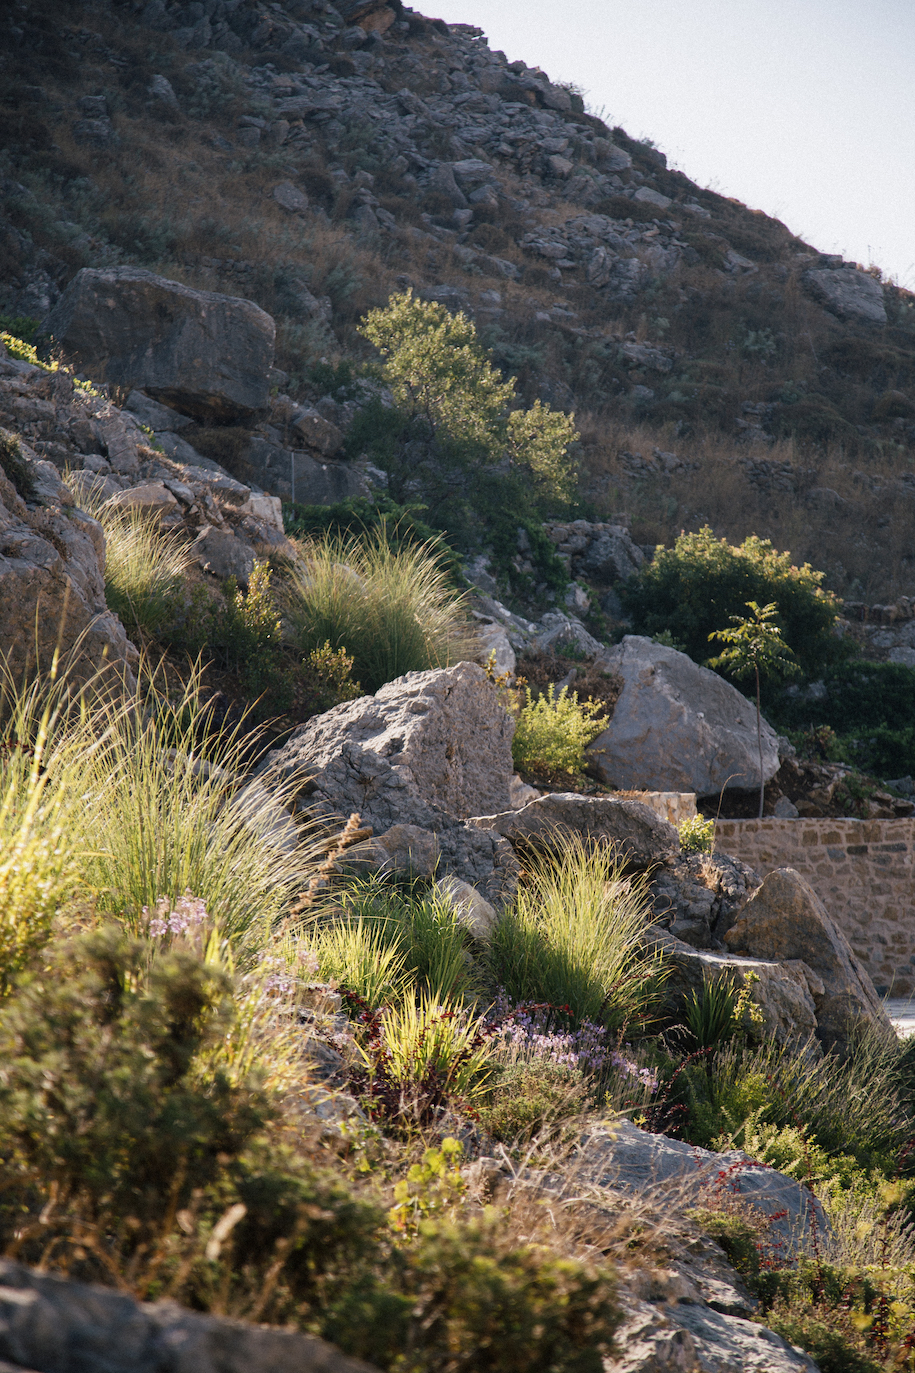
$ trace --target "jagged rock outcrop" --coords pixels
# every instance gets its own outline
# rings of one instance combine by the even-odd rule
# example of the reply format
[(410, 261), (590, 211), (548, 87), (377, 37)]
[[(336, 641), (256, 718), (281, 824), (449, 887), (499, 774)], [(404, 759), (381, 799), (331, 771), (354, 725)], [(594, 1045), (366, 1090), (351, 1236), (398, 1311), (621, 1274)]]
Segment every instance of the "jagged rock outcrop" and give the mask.
[(679, 842), (676, 830), (646, 805), (636, 800), (585, 796), (572, 793), (549, 793), (518, 809), (492, 815), (473, 817), (473, 826), (507, 839), (517, 852), (561, 853), (571, 836), (587, 844), (612, 849), (628, 871), (642, 871), (653, 867), (679, 852)]
[[(519, 866), (507, 841), (463, 821), (483, 803), (502, 810), (510, 806), (512, 769), (511, 746), (514, 724), (482, 668), (470, 662), (452, 668), (410, 673), (382, 687), (375, 695), (338, 706), (297, 729), (283, 748), (270, 753), (262, 766), (263, 776), (306, 778), (299, 792), (302, 804), (328, 819), (358, 812), (379, 838), (382, 849), (388, 834), (395, 853), (423, 855), (422, 864), (433, 869), (437, 852), (439, 876), (453, 875), (479, 889), (488, 901), (501, 906), (513, 893)], [(391, 855), (386, 851), (377, 857), (382, 866)]]
[(251, 301), (197, 290), (136, 267), (84, 269), (77, 273), (42, 326), (44, 332), (77, 367), (96, 381), (142, 390), (192, 416), (218, 420), (236, 420), (264, 408), (269, 400), (269, 372), (273, 362), (275, 327), (272, 317)]
[[(748, 789), (761, 785), (755, 709), (745, 697), (711, 670), (699, 666), (686, 655), (641, 636), (628, 636), (601, 655), (601, 664), (622, 678), (624, 684), (609, 724), (587, 750), (590, 766), (603, 781), (618, 789), (693, 791), (701, 795), (718, 792), (726, 786)], [(767, 723), (763, 721), (763, 780), (770, 780), (779, 768), (777, 736)]]
[[(69, 659), (78, 648), (78, 659), (72, 667), (74, 679), (87, 678), (108, 665), (129, 682), (138, 656), (117, 617), (106, 608), (104, 593), (105, 536), (97, 522), (79, 509), (51, 463), (39, 460), (27, 444), (18, 441), (18, 455), (27, 488), (21, 495), (6, 475), (0, 452), (0, 599), (3, 628), (1, 650), (15, 679), (38, 668), (48, 669), (57, 648)], [(0, 429), (0, 442), (12, 439)]]
[(819, 1039), (824, 1046), (846, 1051), (855, 1032), (865, 1028), (890, 1037), (893, 1033), (890, 1021), (870, 978), (810, 885), (794, 869), (782, 868), (768, 874), (723, 937), (730, 951), (763, 959), (802, 960), (823, 984), (823, 993), (814, 996)]
[(809, 292), (829, 310), (841, 319), (880, 325), (888, 323), (882, 283), (874, 276), (851, 265), (844, 265), (840, 267), (825, 267), (811, 269), (804, 273), (803, 281)]

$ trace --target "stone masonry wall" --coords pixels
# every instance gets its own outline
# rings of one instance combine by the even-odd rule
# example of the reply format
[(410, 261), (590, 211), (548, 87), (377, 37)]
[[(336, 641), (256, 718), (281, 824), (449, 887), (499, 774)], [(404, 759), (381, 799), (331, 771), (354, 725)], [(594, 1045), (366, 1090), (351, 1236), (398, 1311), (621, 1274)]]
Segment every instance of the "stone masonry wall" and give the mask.
[(816, 819), (719, 820), (715, 834), (715, 848), (750, 865), (763, 876), (778, 867), (793, 867), (810, 883), (872, 977), (880, 995), (905, 996), (915, 992), (915, 817), (895, 820)]

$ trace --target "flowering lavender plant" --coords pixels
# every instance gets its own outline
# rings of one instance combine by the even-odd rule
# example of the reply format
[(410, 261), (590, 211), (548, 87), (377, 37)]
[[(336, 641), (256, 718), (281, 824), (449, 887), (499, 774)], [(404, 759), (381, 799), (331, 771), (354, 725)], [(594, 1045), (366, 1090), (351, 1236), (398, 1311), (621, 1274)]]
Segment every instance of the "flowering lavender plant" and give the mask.
[(175, 935), (182, 936), (199, 930), (209, 920), (204, 901), (195, 897), (188, 888), (183, 896), (176, 900), (173, 908), (170, 899), (164, 896), (157, 898), (155, 909), (155, 916), (150, 918), (149, 908), (144, 906), (142, 910), (149, 936), (154, 939), (160, 939), (167, 935)]
[(546, 1004), (534, 1004), (512, 1007), (504, 996), (500, 996), (492, 1008), (489, 1023), (496, 1042), (513, 1058), (540, 1059), (578, 1070), (588, 1076), (606, 1076), (614, 1074), (624, 1079), (631, 1079), (653, 1094), (658, 1088), (657, 1076), (649, 1069), (641, 1066), (623, 1053), (606, 1027), (585, 1020), (577, 1030), (559, 1031), (550, 1028), (550, 1022), (555, 1018), (556, 1008)]

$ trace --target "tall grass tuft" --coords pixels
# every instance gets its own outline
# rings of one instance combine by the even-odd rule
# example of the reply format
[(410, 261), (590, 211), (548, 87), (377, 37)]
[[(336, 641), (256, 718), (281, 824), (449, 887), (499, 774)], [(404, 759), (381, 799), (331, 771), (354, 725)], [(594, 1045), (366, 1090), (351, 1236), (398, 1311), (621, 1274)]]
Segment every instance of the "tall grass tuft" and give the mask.
[(589, 1021), (615, 1030), (644, 1016), (654, 998), (662, 973), (659, 957), (642, 949), (641, 938), (647, 920), (644, 882), (623, 878), (620, 864), (613, 854), (570, 834), (560, 857), (538, 856), (528, 861), (526, 877), (512, 908), (505, 912), (494, 930), (487, 954), (491, 976), (513, 1004), (544, 1003), (565, 1009), (575, 1025)]
[(356, 994), (372, 1009), (376, 1010), (389, 1003), (403, 992), (406, 979), (406, 960), (401, 947), (387, 940), (384, 928), (360, 918), (353, 923), (333, 923), (325, 925), (317, 932), (314, 942), (320, 972), (323, 977)]
[[(132, 933), (143, 933), (160, 896), (175, 902), (190, 889), (240, 953), (266, 937), (314, 872), (318, 857), (283, 807), (291, 794), (288, 785), (275, 784), (269, 794), (259, 783), (245, 782), (244, 770), (252, 739), (243, 724), (214, 733), (201, 727), (200, 677), (194, 672), (182, 694), (173, 700), (162, 700), (149, 678), (142, 679), (134, 699), (121, 706), (103, 703), (72, 735), (68, 747), (80, 771), (81, 815), (79, 830), (85, 852), (84, 879), (95, 892), (99, 909), (117, 916)], [(205, 739), (206, 757), (201, 755), (201, 739)]]
[(434, 543), (392, 546), (385, 523), (360, 539), (328, 536), (306, 545), (294, 579), (286, 610), (299, 649), (304, 656), (328, 643), (333, 650), (343, 648), (353, 659), (352, 675), (372, 694), (387, 682), (411, 671), (443, 667), (459, 660), (469, 646), (465, 596), (454, 589), (447, 573), (439, 563)]
[(181, 600), (190, 560), (186, 547), (176, 533), (162, 530), (154, 517), (134, 507), (124, 506), (102, 499), (99, 488), (78, 486), (71, 476), (69, 480), (71, 489), (83, 508), (101, 523), (106, 538), (105, 593), (107, 604), (119, 617), (129, 633), (156, 637), (174, 616)]
[(418, 991), (442, 998), (460, 1000), (472, 991), (471, 935), (451, 905), (433, 893), (405, 892), (376, 878), (353, 883), (345, 897), (341, 911), (334, 913), (334, 922), (341, 926), (365, 924), (381, 946), (395, 950), (402, 959), (405, 976)]
[(50, 938), (54, 916), (76, 887), (79, 865), (74, 833), (79, 798), (76, 778), (60, 748), (60, 724), (67, 707), (67, 687), (54, 662), (49, 675), (18, 688), (6, 663), (0, 660), (0, 994), (5, 993), (12, 978)]

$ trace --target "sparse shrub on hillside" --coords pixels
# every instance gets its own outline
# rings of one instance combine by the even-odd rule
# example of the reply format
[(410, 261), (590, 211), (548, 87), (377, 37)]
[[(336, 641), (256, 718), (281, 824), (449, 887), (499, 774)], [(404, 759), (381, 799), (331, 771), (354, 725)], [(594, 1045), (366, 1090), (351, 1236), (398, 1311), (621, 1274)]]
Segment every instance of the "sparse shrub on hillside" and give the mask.
[(775, 701), (773, 715), (783, 728), (804, 732), (808, 750), (815, 756), (837, 757), (874, 776), (893, 778), (915, 773), (915, 670), (900, 664), (859, 660), (829, 667), (821, 676), (827, 692), (821, 699), (809, 699), (802, 693), (794, 697), (782, 696)]
[(468, 643), (463, 594), (456, 591), (440, 563), (435, 544), (392, 546), (383, 523), (362, 539), (329, 536), (305, 546), (301, 563), (294, 573), (286, 610), (301, 654), (326, 644), (345, 649), (353, 661), (353, 673), (368, 693), (407, 672), (446, 666), (460, 658)]
[(822, 589), (823, 574), (806, 565), (792, 566), (791, 554), (775, 551), (770, 541), (750, 536), (737, 548), (717, 538), (708, 526), (695, 533), (681, 534), (672, 549), (659, 549), (654, 558), (623, 590), (635, 633), (654, 635), (667, 629), (696, 662), (705, 663), (709, 657), (709, 637), (727, 623), (730, 616), (743, 614), (748, 601), (775, 604), (783, 637), (806, 673), (813, 674), (842, 650), (831, 632), (839, 610), (834, 596)]
[[(529, 410), (514, 408), (515, 380), (503, 381), (478, 339), (474, 324), (462, 313), (453, 316), (440, 304), (418, 300), (411, 291), (393, 296), (385, 309), (371, 311), (362, 324), (362, 332), (384, 357), (384, 375), (402, 412), (415, 427), (443, 447), (445, 455), (476, 474), (500, 464), (507, 468), (502, 481), (510, 477), (518, 487), (514, 502), (523, 511), (533, 497), (566, 500), (572, 491), (573, 473), (567, 450), (577, 437), (571, 419), (536, 400)], [(411, 474), (405, 468), (397, 479), (405, 481)]]
[(681, 850), (686, 854), (705, 852), (710, 853), (713, 848), (715, 824), (714, 820), (706, 820), (702, 813), (696, 816), (682, 821), (678, 827), (678, 834)]

